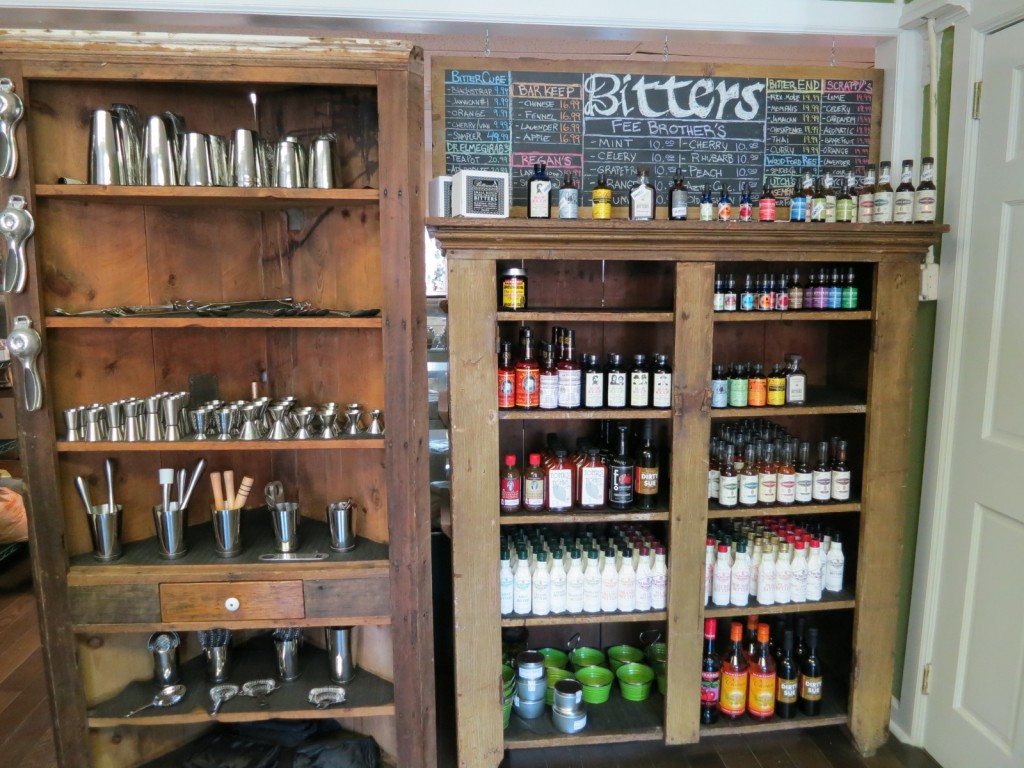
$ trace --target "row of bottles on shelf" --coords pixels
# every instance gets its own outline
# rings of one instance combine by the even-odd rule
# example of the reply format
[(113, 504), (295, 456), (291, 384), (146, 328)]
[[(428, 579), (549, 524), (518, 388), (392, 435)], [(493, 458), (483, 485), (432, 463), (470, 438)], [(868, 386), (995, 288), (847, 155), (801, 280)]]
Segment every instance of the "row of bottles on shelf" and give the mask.
[(764, 367), (759, 363), (751, 362), (747, 363), (737, 362), (730, 363), (728, 368), (722, 364), (714, 364), (712, 369), (711, 408), (806, 405), (807, 385), (807, 374), (800, 366), (802, 356), (788, 352), (785, 356), (786, 367), (779, 363), (773, 364), (771, 372), (766, 375)]
[(631, 366), (626, 365), (620, 352), (609, 353), (607, 363), (602, 366), (598, 355), (585, 353), (577, 355), (574, 330), (557, 326), (552, 328), (552, 342), (541, 341), (537, 354), (532, 329), (524, 326), (519, 331), (519, 357), (514, 359), (511, 341), (502, 341), (499, 350), (498, 379), (498, 409), (543, 409), (548, 410), (586, 408), (667, 408), (671, 406), (672, 372), (666, 354), (656, 353), (651, 355), (635, 354)]
[[(892, 162), (880, 162), (877, 180), (875, 164), (840, 176), (827, 171), (815, 177), (813, 171), (805, 168), (795, 185), (790, 202), (789, 221), (824, 223), (931, 223), (935, 221), (937, 201), (933, 157), (922, 159), (920, 182), (916, 187), (913, 182), (913, 160), (903, 160), (898, 187), (892, 187)], [(715, 201), (710, 186), (705, 185), (699, 199), (700, 221), (729, 221), (773, 223), (777, 221), (777, 198), (770, 184), (766, 182), (757, 200), (749, 185), (743, 184), (736, 207), (728, 185), (721, 188)], [(636, 180), (628, 193), (629, 219), (636, 221), (655, 220), (657, 212), (657, 196), (647, 168), (638, 167)], [(532, 218), (550, 218), (553, 185), (544, 163), (537, 163), (528, 182), (527, 217)], [(684, 178), (675, 177), (668, 191), (668, 219), (680, 221), (687, 220), (690, 192)], [(600, 175), (591, 192), (593, 219), (606, 220), (612, 218), (612, 190), (604, 176)], [(558, 195), (559, 218), (578, 218), (579, 191), (571, 175), (565, 174)]]
[(705, 566), (705, 605), (745, 607), (753, 598), (761, 605), (814, 602), (821, 601), (824, 592), (838, 593), (843, 590), (845, 562), (840, 532), (824, 529), (814, 520), (801, 527), (783, 518), (735, 521), (721, 528), (710, 527), (706, 543)]
[(739, 423), (723, 425), (719, 435), (711, 439), (708, 476), (708, 497), (725, 507), (767, 505), (843, 503), (851, 499), (851, 470), (848, 461), (848, 442), (837, 435), (818, 443), (817, 463), (810, 464), (811, 444), (791, 435), (782, 427), (764, 420), (744, 421)]
[(602, 420), (600, 435), (596, 444), (586, 438), (579, 438), (574, 453), (568, 450), (557, 434), (549, 432), (545, 451), (529, 454), (529, 465), (521, 471), (515, 454), (506, 454), (499, 480), (499, 503), (502, 513), (529, 512), (568, 512), (572, 510), (595, 511), (608, 508), (625, 511), (634, 508), (648, 510), (656, 508), (660, 489), (659, 457), (653, 436), (653, 424), (649, 419), (639, 422), (639, 432), (630, 435), (631, 423)]
[(713, 309), (717, 312), (752, 311), (831, 310), (857, 310), (859, 303), (859, 291), (853, 266), (844, 270), (837, 266), (811, 270), (806, 281), (802, 280), (798, 269), (782, 272), (776, 275), (769, 273), (745, 276), (742, 290), (737, 290), (737, 282), (733, 274), (716, 274), (713, 290)]
[(776, 717), (787, 719), (798, 714), (813, 716), (821, 714), (823, 686), (823, 669), (818, 653), (818, 629), (807, 626), (804, 617), (797, 618), (795, 630), (785, 616), (778, 618), (773, 631), (768, 623), (758, 621), (758, 615), (748, 616), (746, 633), (741, 621), (730, 622), (729, 646), (720, 653), (716, 643), (717, 621), (712, 618), (705, 619), (700, 694), (702, 724), (714, 724), (720, 717), (736, 721), (745, 715), (756, 721), (764, 722)]
[(602, 536), (588, 528), (565, 532), (542, 526), (511, 531), (502, 536), (499, 574), (501, 614), (507, 616), (601, 613), (665, 610), (667, 602), (667, 575), (666, 548), (649, 527), (631, 525), (615, 525)]

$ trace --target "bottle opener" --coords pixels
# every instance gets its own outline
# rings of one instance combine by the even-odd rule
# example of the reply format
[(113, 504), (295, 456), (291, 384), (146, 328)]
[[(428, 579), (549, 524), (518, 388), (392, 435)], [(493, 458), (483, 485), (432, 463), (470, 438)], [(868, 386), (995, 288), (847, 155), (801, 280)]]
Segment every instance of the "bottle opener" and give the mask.
[(34, 231), (34, 219), (25, 208), (25, 199), (17, 194), (9, 197), (7, 208), (0, 212), (0, 234), (7, 243), (7, 252), (4, 264), (2, 289), (6, 293), (21, 293), (25, 287), (27, 276), (26, 262), (24, 246), (26, 241), (31, 237)]
[(8, 78), (0, 78), (0, 178), (14, 178), (18, 164), (18, 154), (15, 136), (15, 128), (22, 118), (24, 113), (24, 106), (22, 100), (14, 91), (14, 83)]
[(32, 327), (30, 318), (26, 316), (16, 316), (13, 321), (13, 329), (7, 339), (8, 348), (11, 354), (22, 363), (24, 380), (24, 401), (26, 410), (33, 411), (40, 409), (42, 405), (42, 392), (41, 383), (36, 366), (36, 360), (41, 349), (42, 345), (40, 336)]

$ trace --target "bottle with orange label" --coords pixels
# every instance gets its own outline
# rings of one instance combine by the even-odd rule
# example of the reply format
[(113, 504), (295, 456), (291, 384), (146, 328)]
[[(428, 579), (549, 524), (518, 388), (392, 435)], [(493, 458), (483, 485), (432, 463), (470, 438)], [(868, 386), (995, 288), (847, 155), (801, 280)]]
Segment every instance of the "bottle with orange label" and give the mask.
[(727, 719), (738, 719), (745, 714), (747, 706), (748, 672), (747, 662), (744, 656), (742, 645), (743, 635), (743, 625), (739, 622), (733, 622), (731, 626), (730, 635), (731, 646), (727, 657), (723, 660), (722, 667), (719, 707), (720, 714)]
[(747, 710), (751, 718), (761, 721), (767, 721), (773, 717), (775, 710), (776, 676), (775, 662), (769, 651), (770, 628), (767, 623), (759, 623), (757, 627), (757, 654), (750, 659)]
[(529, 328), (522, 328), (520, 334), (520, 340), (522, 348), (522, 357), (515, 365), (516, 378), (515, 383), (515, 407), (520, 408), (537, 408), (539, 404), (539, 365), (534, 356), (532, 333)]
[(512, 409), (515, 405), (515, 369), (512, 358), (512, 343), (508, 341), (502, 341), (500, 347), (498, 370), (498, 409)]
[(750, 372), (748, 380), (748, 405), (751, 407), (765, 406), (767, 401), (767, 379), (764, 373), (763, 366), (759, 363), (753, 363), (750, 367)]

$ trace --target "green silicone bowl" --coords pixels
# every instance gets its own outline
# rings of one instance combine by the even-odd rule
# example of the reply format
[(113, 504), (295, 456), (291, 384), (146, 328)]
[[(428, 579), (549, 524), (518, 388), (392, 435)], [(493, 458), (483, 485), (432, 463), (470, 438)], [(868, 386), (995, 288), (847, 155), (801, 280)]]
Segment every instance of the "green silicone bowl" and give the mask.
[(503, 708), (503, 729), (507, 729), (509, 725), (512, 708), (512, 699), (508, 698), (504, 703)]
[(644, 659), (644, 654), (641, 649), (627, 645), (617, 645), (606, 649), (607, 656), (611, 670), (614, 671), (625, 664), (639, 662)]
[(625, 700), (639, 702), (647, 699), (650, 692), (651, 684), (655, 677), (654, 671), (649, 666), (637, 663), (632, 663), (621, 666), (615, 674), (619, 681), (620, 690)]
[(648, 664), (655, 670), (656, 674), (664, 675), (667, 668), (667, 644), (663, 643), (655, 643), (648, 647), (647, 652), (647, 656)]
[(515, 672), (511, 666), (507, 665), (502, 665), (502, 673), (503, 691), (505, 698), (510, 698), (514, 690), (515, 684)]
[(538, 651), (544, 656), (544, 668), (560, 668), (564, 669), (568, 664), (569, 658), (565, 652), (554, 648), (543, 648)]
[(657, 685), (659, 692), (663, 695), (665, 695), (667, 686), (667, 679), (665, 674), (657, 674)]
[(615, 675), (606, 667), (593, 666), (579, 669), (576, 673), (576, 678), (581, 684), (583, 688), (583, 700), (589, 704), (602, 704), (608, 700)]
[(601, 650), (595, 648), (583, 647), (578, 647), (569, 654), (569, 660), (574, 670), (579, 670), (586, 667), (599, 666), (604, 666), (606, 660), (605, 655)]

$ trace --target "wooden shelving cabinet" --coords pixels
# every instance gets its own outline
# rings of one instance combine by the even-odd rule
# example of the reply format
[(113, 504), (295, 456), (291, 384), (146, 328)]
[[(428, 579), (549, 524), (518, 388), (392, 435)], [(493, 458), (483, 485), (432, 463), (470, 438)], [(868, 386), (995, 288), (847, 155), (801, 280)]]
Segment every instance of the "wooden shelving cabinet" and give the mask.
[[(566, 744), (661, 740), (668, 744), (688, 743), (720, 734), (842, 723), (848, 725), (859, 747), (869, 753), (886, 740), (890, 705), (911, 385), (911, 359), (920, 259), (944, 230), (941, 226), (742, 224), (738, 223), (430, 219), (427, 223), (449, 259), (451, 382), (452, 517), (459, 763), (466, 768), (498, 765), (505, 749)], [(663, 525), (669, 548), (668, 610), (651, 614), (520, 617), (500, 617), (497, 550), (501, 528), (510, 524), (638, 520)], [(819, 717), (698, 726), (702, 618), (806, 612), (840, 628), (842, 654), (828, 671), (832, 690)], [(600, 418), (653, 418), (662, 450), (662, 509), (653, 513), (499, 515), (497, 499), (499, 452), (537, 450), (545, 430), (585, 435)], [(668, 643), (667, 690), (641, 706), (613, 698), (609, 704), (591, 707), (589, 725), (578, 736), (561, 736), (544, 719), (525, 723), (515, 718), (503, 734), (498, 680), (502, 626), (523, 626), (547, 633), (529, 641), (533, 648), (581, 631), (591, 646), (636, 641), (636, 629), (657, 626)], [(845, 589), (816, 603), (704, 609), (704, 543), (708, 522), (716, 518), (807, 513), (842, 520), (851, 541)], [(534, 326), (541, 339), (550, 323), (577, 328), (578, 349), (587, 352), (669, 352), (674, 374), (671, 410), (660, 412), (602, 411), (498, 412), (496, 338), (512, 339), (518, 323)], [(791, 424), (820, 440), (842, 428), (856, 448), (854, 496), (846, 503), (726, 510), (707, 499), (708, 442), (716, 423), (743, 418), (768, 418)], [(711, 310), (715, 272), (742, 274), (824, 264), (854, 265), (862, 292), (858, 311), (716, 313)], [(737, 360), (780, 361), (786, 352), (802, 352), (812, 390), (804, 407), (711, 409), (710, 398), (711, 363)], [(507, 266), (524, 266), (529, 274), (529, 309), (523, 312), (497, 312), (497, 273)]]
[[(25, 196), (36, 227), (28, 246), (28, 290), (9, 297), (10, 315), (29, 315), (42, 337), (43, 409), (28, 413), (18, 394), (20, 443), (27, 483), (34, 568), (58, 755), (62, 766), (134, 766), (162, 755), (213, 725), (195, 630), (224, 626), (235, 631), (237, 676), (274, 676), (269, 630), (286, 625), (304, 628), (304, 675), (262, 707), (226, 704), (221, 721), (326, 717), (377, 739), (389, 765), (436, 766), (427, 446), (427, 408), (422, 199), (422, 51), (406, 42), (340, 40), (259, 42), (220, 36), (215, 43), (5, 41), (0, 47), (0, 74), (11, 79), (26, 108), (17, 136), (22, 164), (13, 180), (0, 180), (0, 194)], [(183, 115), (190, 130), (225, 135), (254, 123), (266, 139), (337, 133), (341, 178), (337, 189), (57, 185), (58, 177), (87, 180), (90, 114), (114, 103), (133, 104), (142, 116), (172, 111)], [(305, 404), (358, 402), (386, 413), (384, 437), (274, 442), (66, 442), (61, 411), (72, 406), (188, 389), (193, 374), (214, 375), (223, 401), (249, 398), (251, 381), (270, 397), (293, 395)], [(203, 455), (212, 470), (232, 468), (257, 480), (242, 525), (243, 554), (233, 559), (216, 558), (208, 518), (212, 495), (205, 477), (192, 500), (188, 555), (172, 562), (158, 558), (151, 509), (159, 500), (158, 467), (191, 467)], [(380, 308), (377, 317), (155, 318), (64, 317), (57, 313), (185, 299), (207, 302), (287, 296), (336, 309)], [(317, 563), (262, 562), (275, 543), (261, 488), (278, 479), (302, 510), (304, 550), (330, 551), (324, 507), (348, 496), (356, 501), (357, 548)], [(92, 477), (94, 499), (103, 495), (103, 459), (116, 459), (115, 491), (124, 511), (124, 556), (113, 563), (96, 563), (73, 478)], [(124, 713), (153, 694), (148, 632), (177, 629), (188, 696), (180, 705), (126, 721)], [(345, 705), (320, 712), (304, 700), (309, 689), (327, 681), (322, 627), (354, 626), (357, 671)], [(238, 598), (238, 611), (225, 607), (225, 596)]]

